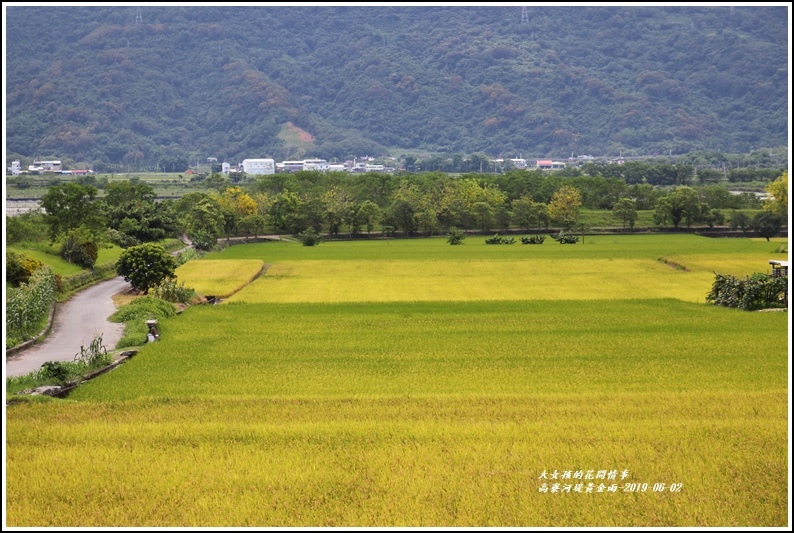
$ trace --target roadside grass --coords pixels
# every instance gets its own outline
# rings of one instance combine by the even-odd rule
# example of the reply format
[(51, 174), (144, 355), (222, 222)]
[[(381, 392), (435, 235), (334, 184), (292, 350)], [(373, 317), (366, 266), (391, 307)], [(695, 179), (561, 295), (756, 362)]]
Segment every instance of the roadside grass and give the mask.
[[(749, 313), (670, 300), (643, 301), (288, 304), (201, 306), (161, 322), (162, 339), (113, 372), (78, 389), (67, 401), (15, 406), (7, 412), (8, 525), (247, 526), (679, 526), (683, 525), (780, 526), (786, 522), (787, 438), (786, 315), (775, 313)], [(629, 471), (613, 493), (584, 493), (540, 493), (542, 471)], [(626, 482), (649, 483), (646, 492), (628, 492)], [(681, 492), (669, 492), (671, 483), (682, 483)], [(663, 493), (651, 490), (655, 483), (665, 483)]]
[(260, 274), (264, 266), (264, 261), (255, 259), (241, 260), (205, 259), (190, 261), (180, 266), (176, 269), (177, 282), (184, 282), (186, 286), (192, 288), (202, 295), (211, 295), (226, 298), (240, 290)]
[[(26, 254), (42, 262), (45, 266), (49, 266), (53, 273), (63, 277), (67, 277), (79, 274), (86, 270), (79, 266), (62, 259), (59, 255), (60, 244), (40, 243), (22, 243), (18, 245), (10, 245), (5, 248), (9, 251)], [(115, 262), (123, 251), (123, 249), (115, 245), (109, 245), (99, 247), (96, 265), (100, 265), (110, 262)]]
[(134, 346), (146, 345), (148, 332), (147, 320), (157, 320), (174, 317), (176, 313), (175, 305), (151, 296), (141, 296), (130, 300), (116, 311), (108, 320), (112, 322), (124, 323), (125, 327), (121, 338), (116, 344), (115, 348), (119, 349)]

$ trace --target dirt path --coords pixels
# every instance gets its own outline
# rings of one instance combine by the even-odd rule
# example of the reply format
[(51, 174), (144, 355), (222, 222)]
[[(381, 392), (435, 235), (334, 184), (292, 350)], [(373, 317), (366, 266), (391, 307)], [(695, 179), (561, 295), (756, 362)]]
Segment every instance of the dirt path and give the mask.
[(68, 302), (58, 305), (52, 330), (43, 342), (17, 354), (6, 362), (6, 377), (23, 375), (40, 368), (43, 363), (49, 361), (72, 361), (75, 355), (79, 353), (82, 346), (88, 347), (96, 334), (102, 334), (103, 344), (109, 351), (113, 349), (122, 335), (124, 324), (111, 323), (106, 319), (116, 311), (112, 296), (131, 287), (120, 277), (101, 282), (75, 295)]

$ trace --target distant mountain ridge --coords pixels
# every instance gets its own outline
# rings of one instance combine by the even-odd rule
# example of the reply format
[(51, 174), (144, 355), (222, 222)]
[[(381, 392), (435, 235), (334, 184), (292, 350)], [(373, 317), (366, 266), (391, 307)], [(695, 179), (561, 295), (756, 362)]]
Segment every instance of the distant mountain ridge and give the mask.
[[(391, 149), (415, 149), (451, 153), (483, 152), (493, 156), (564, 156), (587, 153), (684, 153), (695, 150), (741, 151), (788, 144), (788, 15), (786, 7), (531, 7), (418, 7), (141, 7), (139, 21), (136, 7), (11, 7), (6, 7), (7, 153), (28, 156), (54, 156), (92, 163), (162, 164), (211, 156), (234, 162), (247, 157), (339, 157), (382, 154)], [(309, 142), (291, 142), (296, 127), (315, 139)]]

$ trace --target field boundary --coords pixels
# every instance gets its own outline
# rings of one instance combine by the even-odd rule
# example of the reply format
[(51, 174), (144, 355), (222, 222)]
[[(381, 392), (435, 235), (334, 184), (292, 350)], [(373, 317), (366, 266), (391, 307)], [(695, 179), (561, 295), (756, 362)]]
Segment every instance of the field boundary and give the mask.
[(252, 277), (244, 284), (227, 295), (222, 296), (216, 298), (216, 302), (229, 298), (252, 283), (257, 279), (265, 275), (267, 271), (271, 265), (270, 263), (264, 263), (258, 272)]

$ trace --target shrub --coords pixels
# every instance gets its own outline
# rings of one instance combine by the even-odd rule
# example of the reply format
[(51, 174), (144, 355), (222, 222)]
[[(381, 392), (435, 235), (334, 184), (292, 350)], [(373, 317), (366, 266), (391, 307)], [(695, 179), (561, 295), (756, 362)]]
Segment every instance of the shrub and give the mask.
[(516, 239), (510, 238), (502, 237), (497, 234), (493, 237), (485, 240), (485, 244), (514, 244)]
[(579, 237), (572, 235), (567, 235), (561, 230), (558, 235), (551, 237), (555, 240), (561, 244), (571, 244), (579, 242)]
[(43, 267), (43, 263), (23, 253), (17, 253), (10, 251), (6, 251), (6, 282), (15, 287), (19, 287), (20, 285), (28, 282), (35, 271)]
[(192, 260), (196, 259), (200, 259), (205, 254), (193, 247), (188, 247), (183, 250), (175, 255), (177, 267), (182, 265)]
[(521, 240), (522, 244), (542, 244), (545, 240), (545, 235), (532, 235), (528, 237), (522, 237)]
[(124, 249), (134, 246), (139, 245), (140, 241), (135, 237), (114, 229), (109, 229), (107, 232), (109, 240), (114, 244)]
[(304, 246), (313, 246), (317, 245), (321, 242), (322, 238), (320, 234), (312, 228), (310, 228), (303, 231), (297, 235), (298, 238)]
[(69, 231), (66, 239), (61, 248), (59, 253), (62, 258), (69, 262), (80, 266), (87, 269), (93, 268), (98, 256), (98, 245), (88, 232), (79, 229)]
[(196, 294), (194, 289), (185, 287), (185, 283), (183, 280), (179, 285), (175, 280), (169, 279), (162, 282), (151, 290), (152, 295), (168, 302), (179, 303), (188, 303)]
[(457, 245), (462, 244), (466, 236), (463, 231), (455, 227), (451, 227), (449, 230), (447, 241), (450, 245)]
[(714, 305), (741, 309), (750, 311), (760, 309), (786, 307), (787, 298), (788, 281), (786, 276), (772, 277), (762, 273), (756, 273), (743, 281), (731, 276), (717, 274), (711, 290), (706, 297), (706, 302)]
[(74, 361), (89, 369), (101, 367), (110, 364), (112, 359), (102, 341), (102, 335), (100, 334), (94, 337), (88, 348), (81, 346), (80, 352), (75, 355)]

